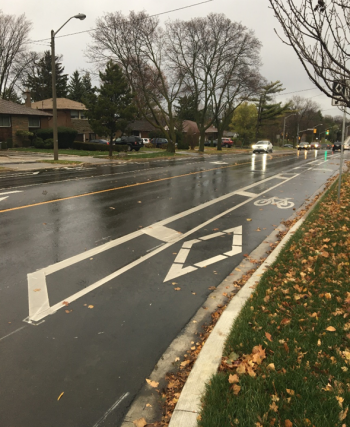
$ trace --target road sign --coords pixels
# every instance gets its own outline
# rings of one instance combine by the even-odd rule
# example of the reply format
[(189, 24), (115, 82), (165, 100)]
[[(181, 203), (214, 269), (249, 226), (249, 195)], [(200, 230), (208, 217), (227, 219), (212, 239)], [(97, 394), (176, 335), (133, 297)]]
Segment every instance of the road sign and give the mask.
[(332, 98), (332, 105), (335, 106), (347, 106), (347, 102), (348, 104), (350, 100), (350, 81), (348, 80), (344, 81), (338, 80), (333, 82), (333, 86), (332, 90), (334, 98)]

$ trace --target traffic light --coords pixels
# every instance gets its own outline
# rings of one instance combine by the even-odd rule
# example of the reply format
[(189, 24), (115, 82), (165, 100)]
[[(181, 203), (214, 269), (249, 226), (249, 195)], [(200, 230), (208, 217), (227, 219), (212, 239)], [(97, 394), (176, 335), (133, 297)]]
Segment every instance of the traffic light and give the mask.
[(325, 133), (325, 135), (329, 135), (329, 130), (327, 129)]
[(317, 133), (317, 129), (315, 127), (313, 130), (314, 135), (315, 134)]

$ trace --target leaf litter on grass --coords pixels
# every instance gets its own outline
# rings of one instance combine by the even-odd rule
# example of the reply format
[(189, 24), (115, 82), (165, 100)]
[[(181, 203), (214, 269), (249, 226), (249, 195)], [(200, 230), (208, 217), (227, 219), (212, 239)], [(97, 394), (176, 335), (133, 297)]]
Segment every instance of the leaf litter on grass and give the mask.
[[(278, 259), (263, 276), (252, 297), (243, 309), (228, 338), (219, 371), (212, 379), (203, 400), (203, 406), (199, 427), (251, 426), (349, 426), (348, 406), (344, 402), (350, 402), (350, 379), (348, 372), (350, 361), (350, 220), (346, 213), (350, 205), (350, 176), (345, 175), (342, 186), (340, 207), (336, 202), (336, 191), (334, 187), (330, 190), (285, 247)], [(266, 356), (256, 364), (252, 358), (256, 348)], [(232, 352), (239, 356), (230, 359)], [(232, 385), (238, 385), (241, 390), (234, 389)]]

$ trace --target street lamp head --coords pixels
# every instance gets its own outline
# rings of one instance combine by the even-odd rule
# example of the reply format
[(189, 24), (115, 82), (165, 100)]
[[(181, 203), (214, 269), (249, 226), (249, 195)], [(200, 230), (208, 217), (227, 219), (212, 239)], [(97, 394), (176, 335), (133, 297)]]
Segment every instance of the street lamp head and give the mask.
[(86, 15), (81, 13), (78, 14), (73, 17), (77, 19), (84, 20), (86, 17)]

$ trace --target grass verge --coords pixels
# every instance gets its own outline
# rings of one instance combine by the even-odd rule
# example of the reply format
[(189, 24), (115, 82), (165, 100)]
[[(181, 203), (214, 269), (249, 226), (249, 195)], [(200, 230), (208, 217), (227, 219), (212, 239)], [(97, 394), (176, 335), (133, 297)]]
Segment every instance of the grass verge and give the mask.
[(262, 277), (252, 297), (243, 309), (233, 326), (225, 346), (224, 355), (218, 373), (211, 380), (203, 400), (203, 407), (198, 423), (200, 427), (265, 426), (284, 426), (344, 427), (350, 423), (348, 408), (350, 400), (350, 282), (349, 252), (350, 246), (350, 220), (348, 212), (350, 205), (350, 176), (344, 174), (341, 197), (341, 206), (336, 203), (336, 182), (331, 188), (286, 246), (276, 261)]
[[(106, 155), (106, 151), (87, 151), (83, 150), (63, 149), (59, 149), (58, 151), (59, 155), (67, 155), (88, 156), (98, 156), (102, 155), (104, 156)], [(43, 149), (31, 148), (17, 147), (19, 148), (9, 149), (9, 151), (22, 152), (44, 153), (52, 154), (53, 156), (53, 149)]]
[[(183, 157), (183, 155), (176, 153), (171, 153), (164, 151), (162, 152), (146, 152), (138, 154), (130, 154), (128, 153), (124, 155), (120, 156), (112, 156), (112, 159), (133, 160), (145, 159), (154, 158), (163, 158), (165, 159), (177, 157)], [(107, 159), (111, 158), (109, 156), (104, 156), (103, 158)]]
[(40, 160), (37, 162), (42, 163), (58, 164), (67, 165), (76, 165), (81, 164), (84, 162), (77, 161), (59, 160)]

